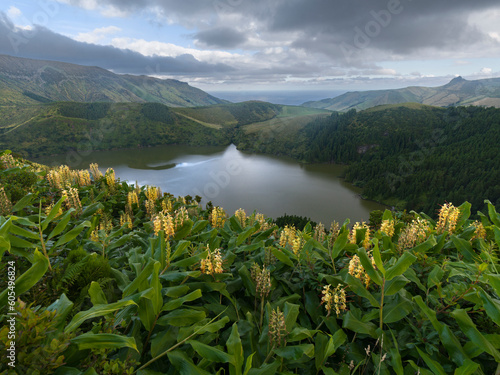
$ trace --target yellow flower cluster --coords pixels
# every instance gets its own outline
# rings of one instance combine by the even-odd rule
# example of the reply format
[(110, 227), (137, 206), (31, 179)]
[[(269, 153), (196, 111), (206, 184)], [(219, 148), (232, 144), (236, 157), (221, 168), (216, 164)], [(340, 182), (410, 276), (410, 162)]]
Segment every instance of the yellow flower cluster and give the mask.
[(461, 211), (450, 203), (445, 203), (441, 208), (439, 212), (438, 222), (436, 228), (436, 232), (439, 234), (443, 233), (446, 231), (450, 233), (450, 234), (454, 232), (458, 219), (460, 212)]
[(111, 219), (105, 215), (104, 215), (100, 221), (99, 225), (95, 227), (95, 228), (91, 233), (91, 240), (96, 242), (100, 242), (99, 231), (102, 231), (104, 234), (104, 238), (110, 233), (113, 228), (113, 224)]
[(268, 334), (271, 346), (274, 347), (286, 346), (286, 337), (287, 333), (284, 313), (277, 307), (276, 310), (272, 310), (269, 319)]
[(471, 224), (475, 229), (475, 231), (473, 236), (471, 239), (471, 240), (478, 239), (486, 239), (486, 231), (482, 223), (482, 222), (476, 220), (472, 223)]
[(201, 260), (201, 265), (200, 270), (201, 268), (202, 273), (212, 275), (218, 273), (223, 273), (222, 262), (222, 257), (219, 249), (215, 249), (214, 251), (210, 251), (208, 244), (207, 246), (208, 254), (206, 258)]
[[(370, 278), (368, 274), (366, 272), (360, 261), (359, 257), (355, 254), (351, 259), (349, 263), (348, 273), (352, 276), (353, 276), (359, 279), (364, 283), (367, 288), (370, 282)], [(375, 263), (373, 257), (371, 257), (370, 256), (372, 265), (376, 268)]]
[(108, 168), (105, 174), (106, 182), (108, 186), (111, 191), (114, 191), (116, 182), (116, 179), (114, 170), (112, 168)]
[(298, 257), (299, 257), (302, 249), (303, 241), (301, 237), (297, 236), (296, 236), (293, 241), (292, 248), (293, 253)]
[[(45, 212), (46, 216), (48, 216), (53, 208), (54, 207), (54, 203), (52, 203), (45, 208)], [(63, 214), (63, 211), (61, 207), (60, 207), (57, 214), (56, 213), (56, 218)]]
[(392, 237), (394, 234), (394, 222), (393, 220), (385, 219), (384, 221), (383, 219), (380, 229), (380, 231), (385, 233), (387, 236), (392, 238)]
[(120, 226), (122, 226), (126, 223), (128, 224), (128, 228), (131, 229), (133, 228), (133, 220), (129, 213), (124, 213), (120, 215)]
[(48, 172), (46, 176), (47, 180), (52, 188), (62, 190), (70, 187), (74, 185), (83, 186), (87, 186), (91, 184), (91, 181), (89, 172), (85, 170), (72, 170), (67, 166), (64, 165), (53, 169)]
[(335, 222), (331, 223), (330, 230), (330, 234), (328, 240), (328, 244), (330, 248), (332, 248), (340, 232), (340, 225), (338, 222), (334, 221)]
[(403, 250), (410, 249), (414, 247), (418, 244), (424, 242), (430, 230), (430, 225), (425, 219), (418, 218), (413, 220), (411, 224), (406, 227), (401, 233), (398, 240), (398, 249)]
[(258, 264), (254, 263), (254, 264), (251, 268), (251, 278), (255, 281), (256, 285), (256, 295), (263, 299), (268, 295), (272, 287), (270, 275), (270, 272), (264, 265), (261, 270)]
[(96, 181), (102, 177), (104, 177), (103, 176), (100, 170), (99, 171), (98, 164), (96, 163), (92, 163), (89, 167), (93, 180)]
[(1, 187), (0, 188), (0, 215), (1, 215), (5, 216), (11, 214), (12, 204), (9, 198), (8, 198), (3, 186)]
[(154, 215), (156, 211), (155, 206), (156, 206), (156, 202), (159, 197), (161, 197), (161, 191), (159, 188), (152, 186), (147, 186), (146, 189), (145, 194), (147, 199), (145, 203), (146, 211), (148, 216), (152, 218)]
[(176, 230), (180, 229), (189, 218), (188, 212), (184, 206), (183, 205), (180, 209), (176, 210), (175, 215), (174, 224), (175, 222), (175, 228)]
[(239, 222), (242, 227), (243, 229), (244, 227), (245, 229), (247, 216), (245, 211), (241, 208), (237, 210), (236, 209), (235, 216)]
[(213, 228), (221, 228), (225, 225), (226, 216), (225, 212), (222, 208), (218, 207), (214, 207), (212, 210), (210, 220), (211, 224)]
[(14, 168), (14, 167), (19, 166), (20, 163), (17, 162), (11, 154), (5, 154), (0, 157), (0, 160), (6, 170), (7, 169)]
[(172, 200), (168, 198), (169, 199), (164, 200), (163, 199), (161, 203), (162, 207), (162, 210), (165, 212), (170, 212), (174, 209), (173, 208)]
[(175, 235), (174, 221), (173, 217), (169, 214), (165, 215), (162, 211), (154, 218), (153, 222), (155, 235), (158, 235), (159, 231), (162, 230), (165, 232), (165, 237), (167, 241), (170, 237)]
[(62, 196), (66, 198), (65, 203), (68, 209), (73, 208), (78, 212), (82, 210), (82, 206), (81, 202), (79, 198), (78, 189), (70, 187), (67, 191), (65, 188), (62, 192)]
[(368, 249), (370, 245), (370, 230), (368, 225), (364, 222), (360, 223), (356, 222), (353, 228), (350, 233), (349, 238), (349, 242), (353, 244), (356, 244), (356, 236), (357, 230), (359, 230), (366, 229), (365, 236), (363, 240), (362, 245), (365, 249)]
[(294, 226), (289, 227), (291, 226), (286, 225), (281, 232), (280, 236), (280, 240), (279, 242), (280, 246), (285, 247), (288, 243), (292, 246), (297, 235), (296, 232), (297, 232)]
[(326, 234), (324, 225), (320, 222), (319, 224), (315, 226), (314, 231), (313, 238), (321, 243), (325, 240)]
[(322, 297), (321, 303), (325, 305), (325, 309), (327, 310), (329, 315), (332, 309), (335, 309), (336, 315), (340, 315), (340, 312), (347, 310), (345, 289), (341, 288), (340, 284), (333, 290), (334, 291), (330, 290), (331, 286), (330, 284), (324, 287), (322, 292), (323, 296)]

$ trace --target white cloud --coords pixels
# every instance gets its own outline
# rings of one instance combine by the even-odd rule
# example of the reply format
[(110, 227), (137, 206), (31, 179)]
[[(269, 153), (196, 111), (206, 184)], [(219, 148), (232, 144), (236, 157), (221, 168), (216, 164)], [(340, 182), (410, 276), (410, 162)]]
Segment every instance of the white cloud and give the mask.
[(81, 42), (90, 43), (96, 44), (103, 40), (110, 35), (116, 34), (122, 30), (115, 26), (108, 26), (106, 27), (97, 28), (92, 31), (88, 33), (79, 33), (74, 39)]
[(14, 6), (10, 6), (10, 7), (7, 11), (7, 16), (12, 19), (14, 19), (22, 15), (22, 11)]
[(485, 75), (491, 75), (493, 70), (492, 69), (492, 68), (485, 67), (480, 70), (480, 74)]

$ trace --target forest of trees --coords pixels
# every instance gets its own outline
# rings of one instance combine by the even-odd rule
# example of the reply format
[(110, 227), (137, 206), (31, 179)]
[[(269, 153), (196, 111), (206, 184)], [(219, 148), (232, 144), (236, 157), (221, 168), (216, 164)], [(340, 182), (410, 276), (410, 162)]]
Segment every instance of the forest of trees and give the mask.
[(445, 201), (470, 201), (475, 209), (484, 209), (484, 198), (500, 205), (500, 157), (498, 152), (500, 141), (500, 110), (495, 108), (463, 107), (442, 108), (408, 106), (377, 108), (357, 113), (353, 110), (343, 114), (334, 113), (330, 117), (313, 122), (304, 129), (309, 145), (309, 151), (302, 157), (309, 162), (329, 162), (350, 164), (344, 176), (347, 181), (363, 188), (364, 197), (391, 203), (403, 208), (433, 213), (437, 206)]

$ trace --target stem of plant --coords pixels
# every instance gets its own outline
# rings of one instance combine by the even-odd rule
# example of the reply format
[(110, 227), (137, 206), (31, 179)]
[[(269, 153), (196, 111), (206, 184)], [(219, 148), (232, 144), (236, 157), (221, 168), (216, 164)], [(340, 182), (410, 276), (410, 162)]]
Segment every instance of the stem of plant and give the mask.
[(382, 281), (381, 297), (380, 308), (380, 313), (379, 317), (380, 323), (380, 328), (382, 331), (383, 327), (383, 310), (384, 298), (385, 280), (385, 276)]
[(40, 223), (41, 217), (41, 211), (42, 203), (40, 200), (39, 215), (39, 224), (38, 226), (41, 244), (42, 246), (42, 250), (44, 254), (45, 257), (47, 258), (49, 270), (52, 272), (52, 269), (49, 256), (46, 250), (46, 248), (45, 243), (43, 239), (43, 235), (41, 225), (41, 221)]

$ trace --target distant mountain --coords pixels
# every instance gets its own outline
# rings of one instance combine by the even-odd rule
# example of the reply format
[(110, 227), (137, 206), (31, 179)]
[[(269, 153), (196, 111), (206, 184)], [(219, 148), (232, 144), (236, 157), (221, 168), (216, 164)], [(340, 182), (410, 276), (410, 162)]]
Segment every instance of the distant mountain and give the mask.
[(163, 80), (146, 76), (119, 75), (98, 67), (84, 66), (60, 62), (19, 58), (6, 55), (0, 55), (0, 105), (14, 105), (37, 104), (55, 101), (97, 102), (156, 102), (175, 107), (186, 107), (219, 104), (228, 102), (210, 95), (181, 81), (170, 79)]
[(334, 98), (325, 99), (318, 101), (310, 101), (303, 104), (303, 106), (315, 108), (326, 109), (334, 111), (346, 111), (352, 109), (361, 110), (380, 105), (391, 104), (398, 104), (412, 102), (443, 107), (469, 105), (500, 107), (500, 78), (495, 78), (479, 80), (466, 80), (461, 77), (456, 77), (447, 84), (439, 87), (419, 87), (415, 86), (399, 89), (349, 92)]

